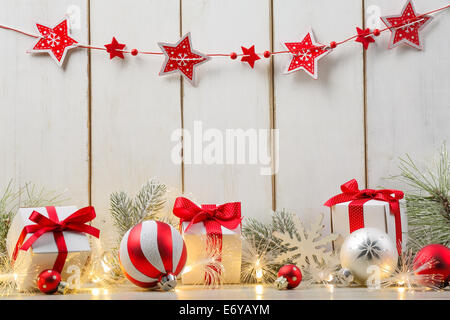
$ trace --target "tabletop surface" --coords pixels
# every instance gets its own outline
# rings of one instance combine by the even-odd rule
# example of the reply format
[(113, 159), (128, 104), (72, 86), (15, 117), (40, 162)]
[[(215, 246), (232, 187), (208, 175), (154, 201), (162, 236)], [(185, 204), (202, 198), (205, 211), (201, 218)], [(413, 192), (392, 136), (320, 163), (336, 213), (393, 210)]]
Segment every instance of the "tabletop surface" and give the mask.
[(148, 300), (188, 299), (199, 300), (279, 300), (308, 300), (312, 299), (317, 300), (398, 300), (418, 299), (423, 300), (433, 299), (444, 300), (450, 300), (450, 289), (446, 289), (441, 291), (411, 291), (400, 288), (390, 288), (378, 290), (363, 288), (364, 287), (341, 288), (333, 287), (327, 288), (320, 286), (305, 288), (299, 288), (292, 290), (278, 290), (272, 286), (254, 285), (225, 285), (218, 289), (207, 288), (200, 286), (179, 286), (173, 292), (150, 291), (143, 290), (125, 284), (123, 287), (110, 289), (96, 288), (89, 289), (84, 292), (75, 294), (35, 295), (20, 295), (8, 297), (8, 299), (33, 299), (44, 300), (49, 299), (62, 300), (67, 299), (71, 300), (88, 299)]

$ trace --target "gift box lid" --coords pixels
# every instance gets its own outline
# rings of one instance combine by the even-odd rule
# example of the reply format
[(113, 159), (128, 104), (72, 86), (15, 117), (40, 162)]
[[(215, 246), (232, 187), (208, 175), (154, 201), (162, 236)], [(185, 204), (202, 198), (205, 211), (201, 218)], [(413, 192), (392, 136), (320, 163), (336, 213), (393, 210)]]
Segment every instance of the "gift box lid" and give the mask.
[[(182, 224), (182, 228), (183, 234), (190, 235), (206, 234), (206, 229), (203, 222), (196, 223), (191, 226), (187, 232), (185, 230), (189, 224), (189, 222), (183, 222)], [(241, 234), (241, 224), (236, 228), (231, 230), (223, 226), (221, 226), (222, 231), (222, 235), (232, 235)]]
[[(9, 255), (11, 256), (13, 252), (18, 239), (22, 230), (25, 226), (35, 224), (35, 223), (28, 219), (34, 210), (47, 217), (49, 216), (45, 207), (40, 207), (38, 208), (20, 208), (14, 217), (7, 236), (7, 247)], [(89, 239), (86, 234), (72, 231), (63, 231), (65, 241), (68, 253), (75, 252), (90, 251)], [(38, 254), (59, 252), (54, 237), (53, 232), (49, 232), (44, 234), (33, 243), (31, 247), (32, 252)], [(76, 206), (63, 206), (61, 207), (55, 207), (59, 220), (63, 220), (78, 210)], [(25, 241), (32, 235), (28, 234), (25, 239)]]

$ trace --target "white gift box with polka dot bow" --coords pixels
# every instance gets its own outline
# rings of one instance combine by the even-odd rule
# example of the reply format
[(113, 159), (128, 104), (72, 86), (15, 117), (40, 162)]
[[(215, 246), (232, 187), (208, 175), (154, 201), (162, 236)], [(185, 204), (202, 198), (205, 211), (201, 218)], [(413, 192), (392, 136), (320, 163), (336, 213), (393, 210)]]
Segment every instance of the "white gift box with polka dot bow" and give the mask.
[[(203, 222), (195, 223), (186, 232), (185, 230), (190, 222), (182, 222), (182, 233), (187, 249), (187, 259), (185, 268), (182, 275), (182, 284), (205, 284), (205, 266), (208, 260), (207, 247), (207, 240), (206, 229)], [(222, 250), (220, 255), (224, 270), (221, 276), (223, 283), (231, 284), (240, 282), (242, 241), (241, 238), (241, 224), (236, 229), (231, 230), (221, 226), (222, 234)], [(217, 257), (217, 253), (213, 256)]]
[[(396, 240), (396, 234), (395, 217), (390, 212), (390, 207), (388, 202), (376, 200), (369, 200), (363, 204), (363, 211), (364, 227), (376, 228), (385, 231), (394, 243)], [(340, 235), (334, 243), (334, 249), (339, 250), (345, 237), (350, 234), (349, 204), (352, 202), (350, 201), (334, 205), (330, 208), (331, 232)], [(400, 211), (402, 235), (402, 249), (405, 250), (407, 239), (408, 226), (404, 199), (400, 201)]]

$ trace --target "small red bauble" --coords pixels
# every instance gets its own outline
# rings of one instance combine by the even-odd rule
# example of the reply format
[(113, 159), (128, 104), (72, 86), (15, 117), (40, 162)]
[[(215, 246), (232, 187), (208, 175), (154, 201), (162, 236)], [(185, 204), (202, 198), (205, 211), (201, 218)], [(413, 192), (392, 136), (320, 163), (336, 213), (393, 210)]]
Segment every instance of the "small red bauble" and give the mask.
[(138, 50), (136, 49), (132, 49), (131, 51), (131, 55), (135, 56), (138, 55)]
[(334, 41), (333, 40), (330, 44), (330, 47), (334, 49), (335, 48), (337, 47), (337, 43)]
[(264, 55), (265, 58), (270, 58), (271, 54), (271, 52), (269, 51), (265, 51), (263, 55)]
[(300, 284), (300, 283), (302, 279), (302, 275), (300, 270), (297, 266), (290, 264), (289, 264), (280, 268), (279, 272), (278, 273), (278, 279), (276, 280), (276, 284), (279, 289), (285, 289), (283, 288), (292, 289), (296, 287)]
[(230, 58), (233, 60), (235, 60), (237, 57), (237, 53), (235, 52), (233, 52), (230, 54)]
[(39, 289), (42, 293), (50, 294), (56, 292), (61, 281), (61, 277), (60, 273), (54, 270), (48, 269), (43, 271), (38, 275), (37, 285)]
[(374, 37), (375, 36), (379, 36), (380, 34), (380, 30), (378, 29), (374, 29), (373, 32)]
[[(443, 245), (437, 244), (433, 244), (423, 247), (416, 255), (414, 261), (414, 269), (417, 274), (426, 275), (437, 275), (441, 281), (433, 281), (432, 279), (428, 280), (432, 283), (424, 283), (424, 285), (430, 284), (437, 286), (444, 287), (448, 285), (450, 281), (450, 248)], [(424, 266), (429, 262), (430, 266)]]

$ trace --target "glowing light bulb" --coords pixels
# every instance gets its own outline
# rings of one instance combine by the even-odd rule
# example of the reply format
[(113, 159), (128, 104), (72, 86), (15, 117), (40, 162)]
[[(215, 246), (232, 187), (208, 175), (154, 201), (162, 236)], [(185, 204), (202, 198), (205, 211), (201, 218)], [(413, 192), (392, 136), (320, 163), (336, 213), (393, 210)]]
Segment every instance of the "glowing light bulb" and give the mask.
[(263, 293), (263, 285), (256, 285), (255, 290), (257, 295), (262, 295)]
[(257, 269), (256, 270), (256, 276), (257, 280), (261, 280), (263, 276), (263, 272), (261, 268)]
[(182, 273), (185, 274), (183, 273), (187, 273), (191, 271), (192, 271), (192, 267), (190, 266), (185, 266), (185, 267)]
[(98, 288), (93, 288), (91, 291), (92, 295), (97, 296), (99, 295), (100, 291)]
[(103, 260), (105, 260), (104, 258), (101, 262), (101, 264), (105, 273), (109, 272), (111, 269), (105, 261)]

